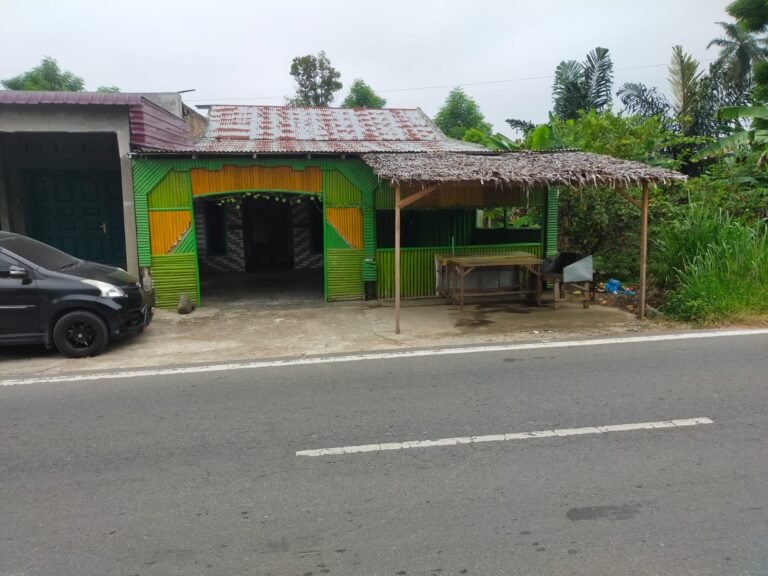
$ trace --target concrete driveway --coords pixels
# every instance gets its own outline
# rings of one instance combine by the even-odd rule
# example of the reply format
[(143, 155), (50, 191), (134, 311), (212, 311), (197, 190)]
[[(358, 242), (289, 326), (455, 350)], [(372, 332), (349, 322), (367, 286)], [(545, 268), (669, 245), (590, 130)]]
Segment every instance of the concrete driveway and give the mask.
[(463, 311), (438, 300), (405, 301), (402, 313), (402, 334), (395, 335), (393, 329), (394, 310), (390, 304), (343, 303), (302, 306), (291, 303), (237, 301), (213, 303), (184, 316), (168, 310), (157, 310), (153, 323), (143, 335), (113, 344), (100, 357), (79, 359), (64, 358), (57, 351), (28, 346), (0, 348), (0, 373), (3, 378), (84, 371), (244, 360), (249, 359), (434, 346), (619, 334), (664, 328), (659, 323), (640, 321), (629, 313), (610, 307), (594, 305), (586, 311), (579, 303), (566, 303), (557, 311), (549, 307), (533, 308), (522, 303), (487, 302), (466, 305)]

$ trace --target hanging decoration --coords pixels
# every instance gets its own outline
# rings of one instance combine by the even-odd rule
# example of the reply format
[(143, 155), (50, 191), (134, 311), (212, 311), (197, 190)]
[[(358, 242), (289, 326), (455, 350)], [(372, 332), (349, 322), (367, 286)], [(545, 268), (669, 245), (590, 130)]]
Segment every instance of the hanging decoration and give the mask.
[(307, 202), (317, 207), (322, 205), (322, 198), (313, 195), (311, 196), (292, 194), (276, 193), (270, 193), (246, 192), (242, 193), (230, 194), (217, 196), (214, 200), (218, 206), (228, 206), (240, 210), (242, 206), (242, 203), (245, 198), (252, 198), (256, 200), (272, 201), (278, 203), (293, 205), (298, 205)]

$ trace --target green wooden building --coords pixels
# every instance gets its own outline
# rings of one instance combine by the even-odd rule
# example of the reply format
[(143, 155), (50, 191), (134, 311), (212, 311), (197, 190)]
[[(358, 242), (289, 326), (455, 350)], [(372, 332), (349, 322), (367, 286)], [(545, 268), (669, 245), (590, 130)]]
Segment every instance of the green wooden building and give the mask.
[[(320, 277), (326, 301), (393, 298), (395, 191), (391, 179), (379, 178), (369, 158), (384, 156), (401, 158), (442, 155), (452, 159), (475, 158), (490, 152), (474, 145), (447, 139), (421, 110), (384, 109), (380, 110), (254, 106), (215, 106), (210, 109), (206, 135), (187, 150), (147, 151), (137, 154), (132, 161), (139, 266), (152, 283), (158, 307), (174, 307), (183, 292), (204, 305), (205, 290), (201, 290), (201, 279), (281, 271), (283, 277), (304, 271)], [(542, 184), (497, 191), (482, 182), (443, 186), (439, 195), (426, 196), (402, 210), (402, 297), (411, 298), (435, 295), (435, 254), (489, 253), (516, 250), (543, 256), (557, 251), (557, 202), (555, 189)], [(411, 192), (428, 184), (427, 180), (409, 182)]]

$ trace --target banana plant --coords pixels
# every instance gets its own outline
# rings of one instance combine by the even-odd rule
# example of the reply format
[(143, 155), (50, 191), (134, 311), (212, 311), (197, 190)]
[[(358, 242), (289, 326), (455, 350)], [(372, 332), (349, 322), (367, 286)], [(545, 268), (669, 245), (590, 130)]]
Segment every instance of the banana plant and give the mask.
[(521, 145), (501, 133), (497, 133), (487, 137), (484, 143), (486, 147), (492, 150), (503, 151), (516, 151), (522, 149)]
[[(754, 148), (765, 147), (758, 161), (758, 167), (764, 166), (768, 157), (768, 129), (763, 128), (768, 122), (768, 107), (762, 106), (736, 106), (719, 109), (717, 118), (724, 121), (735, 120), (739, 121), (733, 133), (713, 143), (699, 151), (692, 157), (692, 161), (699, 161), (728, 153), (744, 146)], [(745, 119), (752, 119), (752, 126), (746, 130), (738, 125)]]

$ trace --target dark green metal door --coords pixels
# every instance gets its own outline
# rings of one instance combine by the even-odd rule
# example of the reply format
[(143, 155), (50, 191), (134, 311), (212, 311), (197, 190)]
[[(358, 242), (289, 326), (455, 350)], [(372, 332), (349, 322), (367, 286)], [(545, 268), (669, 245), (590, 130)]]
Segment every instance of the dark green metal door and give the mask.
[(33, 171), (25, 173), (24, 205), (27, 235), (58, 248), (79, 258), (125, 268), (126, 262), (120, 173), (115, 171)]

